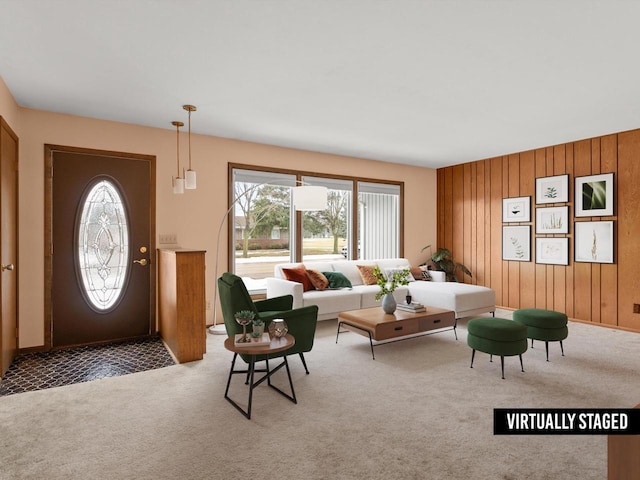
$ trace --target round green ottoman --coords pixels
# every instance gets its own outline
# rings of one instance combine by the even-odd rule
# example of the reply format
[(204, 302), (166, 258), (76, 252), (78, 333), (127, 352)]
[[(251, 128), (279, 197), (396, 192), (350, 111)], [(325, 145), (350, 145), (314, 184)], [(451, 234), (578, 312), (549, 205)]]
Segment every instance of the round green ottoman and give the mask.
[(499, 355), (501, 359), (502, 380), (504, 377), (504, 356), (513, 356), (518, 355), (520, 359), (522, 373), (524, 371), (522, 357), (522, 353), (526, 352), (527, 348), (527, 326), (507, 319), (488, 317), (479, 317), (469, 320), (467, 327), (467, 343), (472, 349), (471, 369), (473, 367), (473, 363), (476, 350), (492, 355)]
[(513, 320), (527, 326), (527, 335), (531, 340), (531, 345), (533, 348), (533, 340), (545, 341), (546, 353), (546, 358), (549, 362), (549, 352), (548, 343), (554, 341), (559, 341), (563, 357), (564, 355), (563, 345), (562, 341), (568, 337), (568, 329), (567, 325), (568, 321), (566, 314), (560, 312), (549, 310), (531, 308), (516, 310), (513, 314)]

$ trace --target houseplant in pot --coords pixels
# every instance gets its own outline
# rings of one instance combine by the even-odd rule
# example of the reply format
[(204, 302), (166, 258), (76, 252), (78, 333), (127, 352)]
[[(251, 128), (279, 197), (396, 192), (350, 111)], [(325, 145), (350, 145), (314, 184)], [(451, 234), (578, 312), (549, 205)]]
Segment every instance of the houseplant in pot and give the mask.
[(250, 338), (247, 335), (246, 330), (246, 326), (252, 322), (255, 316), (255, 312), (248, 310), (242, 310), (235, 313), (234, 316), (237, 323), (243, 327), (243, 336), (235, 343), (245, 343), (250, 342)]
[(395, 311), (397, 305), (393, 293), (398, 286), (404, 285), (408, 285), (408, 278), (410, 271), (409, 269), (397, 269), (386, 276), (377, 265), (373, 270), (373, 275), (375, 276), (377, 285), (380, 287), (380, 291), (375, 295), (375, 299), (378, 300), (382, 299), (382, 303), (381, 305), (385, 313), (391, 314)]
[[(432, 253), (429, 259), (437, 271), (438, 270), (445, 272), (447, 282), (448, 281), (458, 282), (457, 271), (459, 270), (463, 272), (463, 273), (472, 277), (470, 270), (464, 265), (453, 260), (451, 251), (446, 248), (441, 247)], [(431, 245), (428, 245), (421, 249), (421, 252), (427, 249), (431, 252)]]

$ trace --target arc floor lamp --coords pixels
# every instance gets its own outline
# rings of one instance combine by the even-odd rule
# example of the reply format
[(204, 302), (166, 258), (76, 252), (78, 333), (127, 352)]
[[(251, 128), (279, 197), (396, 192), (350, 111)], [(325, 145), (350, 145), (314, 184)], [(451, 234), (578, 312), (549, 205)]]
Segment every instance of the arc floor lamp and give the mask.
[[(312, 185), (296, 179), (296, 185), (293, 189), (293, 203), (296, 211), (317, 211), (327, 209), (327, 187)], [(217, 284), (220, 241), (220, 237), (225, 221), (238, 201), (256, 189), (270, 183), (264, 182), (253, 186), (235, 198), (222, 218), (218, 229), (216, 247), (214, 278), (214, 299), (213, 304), (214, 314), (213, 325), (207, 330), (212, 334), (226, 334), (226, 330), (223, 324), (217, 324), (217, 298), (218, 288)]]

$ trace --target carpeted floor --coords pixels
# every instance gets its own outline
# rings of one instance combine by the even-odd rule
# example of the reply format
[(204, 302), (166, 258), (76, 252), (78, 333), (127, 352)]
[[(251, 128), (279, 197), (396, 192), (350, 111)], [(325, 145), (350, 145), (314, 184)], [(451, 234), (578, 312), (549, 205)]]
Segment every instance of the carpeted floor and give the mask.
[[(252, 478), (287, 480), (361, 479), (472, 480), (601, 480), (607, 477), (607, 436), (493, 435), (493, 408), (630, 408), (640, 403), (640, 334), (570, 322), (563, 358), (556, 343), (550, 346), (550, 362), (546, 362), (542, 342), (523, 354), (524, 374), (516, 356), (505, 360), (505, 380), (500, 379), (500, 362), (489, 363), (488, 355), (477, 354), (473, 369), (469, 368), (471, 352), (466, 343), (466, 321), (461, 321), (457, 342), (451, 331), (378, 347), (373, 361), (366, 337), (345, 332), (335, 344), (336, 321), (320, 321), (313, 350), (305, 356), (311, 374), (306, 375), (297, 355), (289, 360), (298, 403), (294, 404), (263, 384), (254, 390), (252, 420), (245, 419), (223, 397), (232, 356), (223, 346), (224, 336), (208, 335), (205, 360), (143, 372), (0, 398), (0, 478), (8, 480), (39, 479), (229, 479)], [(246, 405), (247, 389), (240, 374), (232, 382), (230, 396)], [(286, 389), (286, 371), (276, 373), (272, 382)]]
[(20, 355), (12, 363), (0, 383), (0, 396), (8, 395), (56, 387), (165, 367), (176, 364), (159, 337), (138, 340), (108, 345), (88, 346), (71, 349)]

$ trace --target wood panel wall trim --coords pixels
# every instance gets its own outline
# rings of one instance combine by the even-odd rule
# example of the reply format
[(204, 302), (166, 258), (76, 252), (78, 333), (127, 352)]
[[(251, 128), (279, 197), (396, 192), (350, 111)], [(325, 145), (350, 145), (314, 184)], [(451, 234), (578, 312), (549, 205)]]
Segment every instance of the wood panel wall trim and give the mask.
[[(640, 332), (640, 314), (633, 313), (633, 304), (640, 304), (640, 277), (637, 273), (637, 260), (640, 256), (640, 170), (640, 129), (556, 145), (438, 169), (437, 239), (439, 247), (449, 248), (456, 259), (471, 268), (474, 277), (463, 281), (491, 287), (496, 291), (496, 303), (510, 309), (535, 307), (562, 311), (577, 321)], [(570, 213), (569, 233), (565, 236), (569, 238), (569, 266), (535, 264), (535, 237), (535, 212), (535, 178), (569, 174), (569, 201), (565, 203), (547, 204), (540, 206), (568, 205)], [(531, 195), (532, 220), (525, 223), (532, 226), (531, 262), (502, 261), (502, 225), (501, 208), (502, 198)], [(615, 229), (614, 243), (615, 264), (602, 264), (574, 262), (574, 221), (613, 220)], [(575, 177), (614, 172), (615, 199), (614, 216), (574, 218), (574, 199)]]

